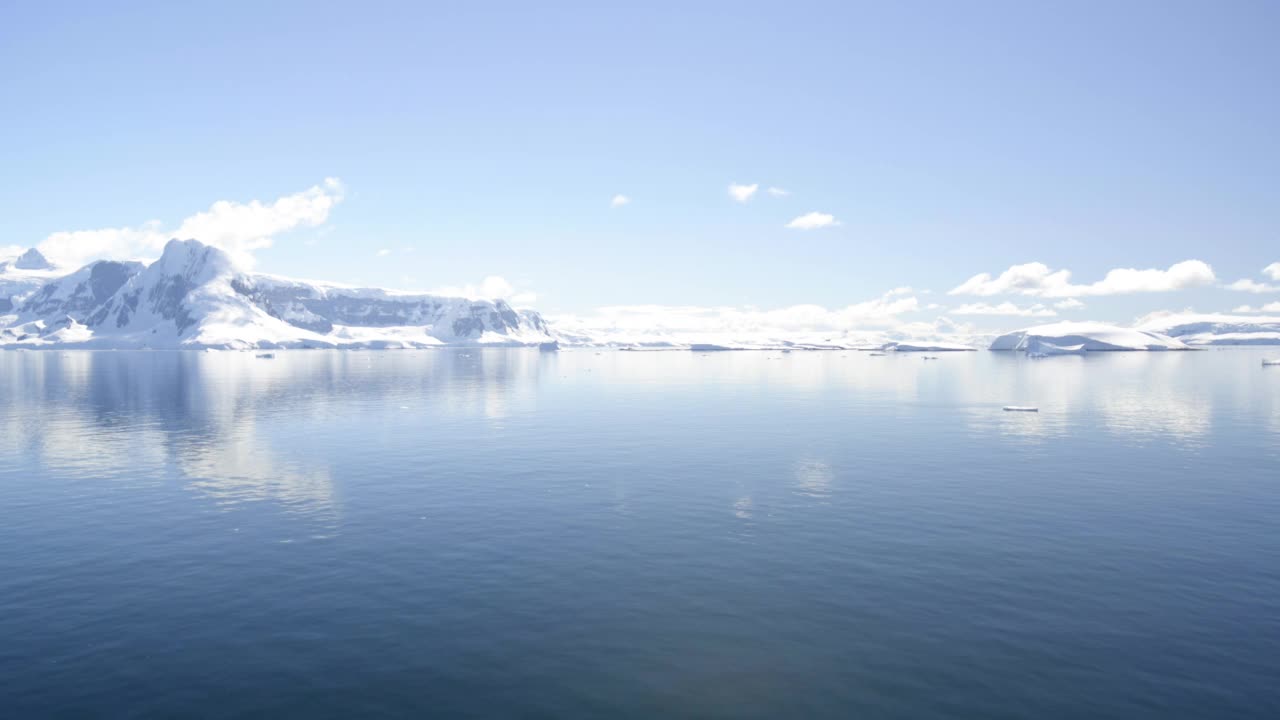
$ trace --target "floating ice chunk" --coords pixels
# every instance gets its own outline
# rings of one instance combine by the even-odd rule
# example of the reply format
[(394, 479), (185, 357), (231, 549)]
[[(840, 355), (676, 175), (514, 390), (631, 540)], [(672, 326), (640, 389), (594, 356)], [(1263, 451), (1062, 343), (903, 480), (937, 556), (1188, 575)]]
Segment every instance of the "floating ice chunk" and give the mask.
[(1280, 359), (1262, 359), (1262, 366), (1280, 366)]
[(255, 356), (261, 359), (274, 359), (276, 354), (272, 353), (260, 353)]
[(885, 344), (884, 349), (899, 352), (938, 352), (975, 351), (974, 347), (965, 344), (940, 341), (896, 341)]
[(1010, 412), (1038, 412), (1038, 407), (1030, 406), (1004, 406), (1002, 410)]
[(886, 356), (886, 353), (882, 352), (872, 352), (868, 355), (874, 357), (881, 357)]

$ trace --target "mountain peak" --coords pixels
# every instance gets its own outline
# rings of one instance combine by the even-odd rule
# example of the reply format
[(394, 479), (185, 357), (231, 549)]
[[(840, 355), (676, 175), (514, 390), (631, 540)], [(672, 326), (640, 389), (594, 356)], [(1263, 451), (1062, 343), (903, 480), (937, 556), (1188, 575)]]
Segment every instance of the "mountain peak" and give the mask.
[(53, 266), (38, 249), (33, 247), (29, 249), (14, 261), (13, 267), (20, 269), (33, 270), (45, 270), (52, 269)]
[(180, 275), (189, 279), (206, 279), (226, 273), (236, 271), (235, 263), (225, 251), (193, 239), (180, 240), (172, 239), (167, 243), (161, 256), (152, 266), (165, 275)]

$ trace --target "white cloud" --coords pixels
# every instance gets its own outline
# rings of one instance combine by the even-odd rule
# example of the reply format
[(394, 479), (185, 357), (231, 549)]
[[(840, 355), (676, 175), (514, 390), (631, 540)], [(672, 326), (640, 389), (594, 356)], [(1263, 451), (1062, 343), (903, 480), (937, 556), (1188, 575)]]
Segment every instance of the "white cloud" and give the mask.
[(22, 255), (26, 249), (17, 245), (11, 245), (7, 246), (0, 246), (0, 262), (4, 262), (13, 260)]
[(1280, 292), (1280, 286), (1276, 286), (1257, 282), (1251, 279), (1240, 279), (1224, 287), (1230, 290), (1254, 293), (1267, 293)]
[(1248, 305), (1239, 306), (1233, 309), (1232, 312), (1239, 313), (1259, 313), (1280, 312), (1280, 301), (1276, 301), (1257, 307), (1252, 307)]
[(790, 221), (786, 226), (787, 228), (794, 229), (808, 230), (836, 226), (840, 224), (833, 215), (814, 211), (797, 217)]
[(1016, 294), (1051, 298), (1087, 296), (1099, 296), (1146, 292), (1163, 292), (1210, 285), (1216, 280), (1212, 268), (1200, 260), (1188, 260), (1173, 265), (1168, 270), (1150, 269), (1114, 269), (1109, 271), (1103, 280), (1086, 285), (1073, 285), (1070, 281), (1071, 273), (1067, 270), (1053, 271), (1042, 263), (1035, 262), (1012, 266), (998, 277), (983, 273), (974, 276), (961, 285), (950, 291), (950, 295), (964, 295), (989, 296), (1004, 294)]
[(1280, 282), (1280, 262), (1275, 262), (1264, 268), (1262, 272), (1270, 279), (1274, 281)]
[(1065, 310), (1070, 310), (1081, 309), (1085, 307), (1085, 304), (1076, 298), (1069, 298), (1064, 300), (1054, 303), (1054, 308)]
[(384, 248), (377, 251), (376, 256), (379, 257), (384, 257), (390, 255), (392, 252), (392, 250)]
[(735, 183), (731, 183), (728, 188), (728, 192), (731, 197), (738, 202), (746, 204), (759, 188), (759, 184), (744, 185)]
[(434, 289), (428, 292), (433, 294), (454, 297), (462, 297), (472, 299), (503, 299), (514, 305), (527, 305), (536, 301), (537, 297), (536, 293), (525, 291), (518, 291), (511, 283), (501, 276), (488, 276), (478, 284), (474, 285), (470, 284), (459, 286), (448, 286)]
[(610, 208), (618, 208), (628, 204), (632, 201), (628, 196), (621, 194), (617, 194), (610, 200)]
[(246, 266), (252, 264), (252, 252), (270, 246), (275, 236), (297, 228), (318, 226), (327, 220), (330, 212), (343, 198), (344, 190), (339, 180), (329, 177), (323, 183), (298, 193), (281, 197), (268, 204), (255, 200), (245, 203), (224, 200), (216, 202), (209, 209), (186, 218), (174, 229), (165, 229), (159, 221), (150, 221), (134, 227), (55, 232), (39, 244), (38, 249), (54, 262), (70, 266), (79, 266), (93, 259), (129, 259), (149, 256), (158, 252), (170, 238), (194, 239), (223, 249)]
[(893, 327), (900, 325), (899, 316), (920, 309), (918, 299), (887, 293), (883, 296), (837, 309), (829, 309), (816, 305), (798, 305), (771, 310), (762, 310), (754, 307), (637, 305), (601, 307), (587, 317), (562, 316), (553, 319), (558, 326), (601, 329), (648, 334), (693, 333), (721, 333), (751, 335), (774, 332), (781, 333), (804, 331), (842, 331), (851, 329)]
[(791, 194), (788, 190), (778, 187), (768, 187), (767, 192), (770, 196), (777, 197), (785, 197)]
[(975, 303), (963, 305), (950, 311), (950, 314), (963, 315), (1016, 316), (1023, 317), (1053, 317), (1057, 315), (1056, 311), (1043, 305), (1039, 304), (1024, 308), (1009, 302), (1005, 302), (997, 305), (986, 303)]

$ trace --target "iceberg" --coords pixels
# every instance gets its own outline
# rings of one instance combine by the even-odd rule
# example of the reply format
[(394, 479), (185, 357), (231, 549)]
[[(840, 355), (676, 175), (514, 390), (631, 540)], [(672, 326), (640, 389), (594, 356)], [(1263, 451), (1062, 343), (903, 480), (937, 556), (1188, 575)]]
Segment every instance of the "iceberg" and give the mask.
[(974, 347), (960, 343), (941, 341), (891, 341), (884, 344), (880, 349), (899, 352), (953, 352), (976, 351)]
[(1047, 354), (1059, 353), (1080, 354), (1086, 352), (1111, 351), (1138, 351), (1187, 350), (1191, 348), (1180, 340), (1153, 331), (1127, 328), (1097, 322), (1061, 322), (1056, 324), (1041, 325), (1001, 335), (992, 342), (988, 349), (998, 351), (1022, 351)]

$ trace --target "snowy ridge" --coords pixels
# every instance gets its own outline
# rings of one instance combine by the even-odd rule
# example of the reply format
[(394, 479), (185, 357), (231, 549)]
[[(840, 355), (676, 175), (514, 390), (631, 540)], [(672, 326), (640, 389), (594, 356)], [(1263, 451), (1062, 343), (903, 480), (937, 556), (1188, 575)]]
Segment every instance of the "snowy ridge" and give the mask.
[(1165, 334), (1194, 346), (1221, 345), (1280, 345), (1280, 317), (1253, 316), (1224, 314), (1156, 313), (1143, 318), (1137, 325), (1141, 329)]
[(412, 348), (448, 345), (535, 345), (553, 340), (537, 312), (515, 310), (502, 300), (478, 300), (311, 283), (243, 272), (225, 252), (194, 240), (168, 242), (161, 257), (151, 264), (100, 261), (58, 278), (40, 278), (40, 283), (10, 296), (10, 307), (0, 318), (0, 346), (45, 347), (197, 349), (204, 348)]
[(1062, 322), (1033, 327), (1001, 335), (992, 342), (989, 349), (1003, 351), (1022, 351), (1042, 355), (1106, 351), (1143, 351), (1186, 350), (1191, 348), (1179, 340), (1154, 331), (1126, 328), (1097, 322)]
[(26, 298), (51, 280), (64, 275), (33, 247), (18, 257), (0, 262), (0, 315), (11, 312)]

